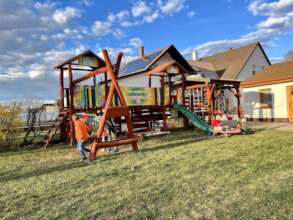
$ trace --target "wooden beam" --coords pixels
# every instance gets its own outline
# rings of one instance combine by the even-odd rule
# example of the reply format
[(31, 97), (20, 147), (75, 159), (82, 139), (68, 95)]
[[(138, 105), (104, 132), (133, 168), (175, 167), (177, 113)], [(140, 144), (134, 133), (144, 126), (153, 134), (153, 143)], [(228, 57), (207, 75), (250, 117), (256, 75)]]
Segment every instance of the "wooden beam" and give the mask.
[[(73, 68), (71, 68), (73, 72), (74, 70), (79, 71), (87, 71), (87, 72), (95, 70), (93, 68), (89, 69), (75, 68), (71, 67)], [(64, 70), (68, 70), (68, 67), (63, 67)]]
[[(113, 67), (110, 60), (109, 56), (106, 50), (103, 50), (103, 54), (105, 59), (106, 65), (108, 67), (110, 75), (112, 80), (111, 82), (111, 86), (114, 85), (115, 89), (120, 100), (120, 102), (122, 106), (126, 106), (126, 103), (121, 90), (119, 86), (118, 87), (117, 76), (118, 74), (114, 72)], [(120, 53), (122, 54), (121, 56), (124, 54)], [(119, 59), (119, 56), (118, 57)]]
[(187, 85), (186, 90), (189, 90), (201, 88), (206, 88), (209, 86), (206, 84), (194, 84), (196, 85), (188, 86)]
[[(116, 63), (115, 66), (115, 70), (114, 70), (117, 75), (119, 72), (120, 67), (123, 55), (123, 54), (124, 53), (120, 52), (117, 57)], [(118, 78), (118, 75), (117, 76)]]
[(108, 94), (108, 85), (107, 72), (104, 72), (104, 76), (105, 86), (105, 96), (107, 100)]
[[(109, 146), (113, 146), (113, 143), (115, 146), (123, 144), (127, 142), (132, 144), (133, 150), (138, 150), (137, 144), (137, 140), (133, 132), (133, 128), (128, 107), (127, 106), (121, 90), (119, 86), (117, 78), (120, 64), (122, 57), (122, 53), (118, 55), (117, 62), (118, 62), (114, 70), (109, 57), (107, 50), (103, 49), (103, 54), (105, 61), (111, 80), (111, 84), (108, 96), (107, 94), (105, 107), (103, 110), (103, 114), (100, 120), (99, 125), (97, 132), (97, 136), (91, 148), (91, 152), (90, 157), (91, 160), (96, 160), (97, 147), (106, 147), (105, 143), (101, 143), (101, 139), (107, 119), (113, 117), (124, 116), (127, 124), (128, 132), (128, 138), (122, 142), (109, 142)], [(114, 94), (115, 91), (118, 96), (120, 102), (121, 108), (113, 107), (111, 106)]]
[(138, 137), (134, 137), (134, 138), (125, 139), (110, 141), (106, 142), (102, 142), (96, 143), (96, 147), (97, 149), (102, 148), (107, 148), (115, 146), (124, 145), (132, 144), (137, 142), (138, 141)]
[(98, 74), (104, 73), (104, 72), (108, 71), (108, 67), (106, 66), (107, 67), (102, 67), (91, 72), (79, 78), (80, 79), (73, 80), (73, 84), (75, 85), (76, 84), (86, 80)]

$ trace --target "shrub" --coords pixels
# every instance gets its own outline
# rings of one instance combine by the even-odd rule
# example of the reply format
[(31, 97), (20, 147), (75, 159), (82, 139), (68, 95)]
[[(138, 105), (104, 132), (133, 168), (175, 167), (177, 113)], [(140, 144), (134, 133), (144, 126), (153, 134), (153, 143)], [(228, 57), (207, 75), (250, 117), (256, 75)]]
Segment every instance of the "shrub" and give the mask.
[(4, 146), (5, 147), (11, 147), (13, 143), (14, 145), (16, 142), (17, 138), (20, 134), (22, 131), (21, 127), (22, 125), (21, 118), (21, 114), (22, 110), (21, 106), (15, 103), (11, 103), (13, 104), (0, 104), (0, 145)]

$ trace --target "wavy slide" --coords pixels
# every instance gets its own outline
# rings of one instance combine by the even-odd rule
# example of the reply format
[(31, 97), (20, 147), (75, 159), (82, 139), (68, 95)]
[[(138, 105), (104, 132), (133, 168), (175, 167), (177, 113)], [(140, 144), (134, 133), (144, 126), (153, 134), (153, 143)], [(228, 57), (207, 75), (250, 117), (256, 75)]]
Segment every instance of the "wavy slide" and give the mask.
[(183, 106), (180, 104), (177, 103), (173, 104), (173, 106), (177, 111), (182, 113), (188, 120), (190, 120), (193, 125), (198, 128), (202, 130), (208, 134), (209, 135), (213, 135), (213, 130), (211, 126), (206, 123), (199, 117), (194, 113)]

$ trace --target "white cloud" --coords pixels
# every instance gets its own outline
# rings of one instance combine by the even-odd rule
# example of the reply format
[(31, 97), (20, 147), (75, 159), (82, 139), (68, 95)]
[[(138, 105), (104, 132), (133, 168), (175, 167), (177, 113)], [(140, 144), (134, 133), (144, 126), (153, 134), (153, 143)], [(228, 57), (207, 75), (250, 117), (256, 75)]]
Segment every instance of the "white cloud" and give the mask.
[(132, 13), (133, 16), (136, 17), (148, 14), (150, 14), (152, 11), (150, 7), (151, 6), (148, 6), (146, 2), (142, 1), (138, 1), (140, 2), (137, 2), (133, 5), (131, 9)]
[(30, 70), (28, 72), (30, 78), (35, 78), (39, 76), (43, 75), (46, 69), (47, 68), (43, 65), (45, 64), (39, 64), (35, 63), (30, 66)]
[(67, 7), (64, 9), (58, 9), (54, 12), (53, 17), (54, 21), (59, 24), (63, 25), (67, 23), (70, 19), (78, 17), (81, 17), (81, 12), (77, 9), (73, 7)]
[(266, 19), (260, 22), (256, 26), (256, 30), (242, 36), (238, 39), (233, 39), (231, 40), (227, 39), (209, 42), (193, 47), (186, 48), (183, 52), (186, 55), (190, 55), (192, 50), (197, 50), (200, 54), (200, 56), (204, 56), (227, 49), (233, 47), (238, 47), (247, 44), (255, 42), (262, 42), (263, 45), (271, 47), (273, 44), (274, 39), (282, 35), (293, 31), (293, 14), (292, 10), (293, 4), (293, 0), (280, 0), (272, 2), (268, 2), (263, 0), (256, 0), (251, 2), (248, 6), (248, 10), (255, 16), (259, 15), (266, 16)]
[(271, 2), (269, 2), (261, 0), (255, 0), (250, 3), (248, 8), (253, 14), (254, 15), (269, 15), (279, 13), (287, 12), (291, 10), (292, 12), (293, 8), (293, 0), (282, 0)]
[(112, 23), (108, 21), (102, 21), (96, 20), (92, 28), (92, 33), (96, 36), (103, 36), (109, 34), (112, 30)]
[(94, 4), (94, 1), (92, 0), (83, 0), (84, 5), (88, 6), (88, 7)]
[(171, 15), (182, 10), (184, 8), (185, 0), (157, 0), (158, 5), (160, 9), (164, 14)]
[(270, 17), (266, 20), (257, 24), (258, 29), (259, 28), (266, 29), (283, 28), (291, 23), (292, 23), (293, 13), (289, 13), (289, 14), (278, 17), (277, 16), (271, 17)]
[[(54, 98), (57, 90), (57, 79), (54, 70), (54, 65), (76, 54), (77, 49), (65, 49), (65, 45), (70, 48), (85, 49), (78, 45), (78, 40), (90, 34), (86, 27), (79, 26), (70, 22), (73, 18), (77, 18), (81, 16), (80, 11), (72, 7), (60, 8), (60, 4), (49, 1), (35, 2), (31, 0), (10, 0), (8, 1), (0, 1), (0, 65), (0, 72), (5, 74), (0, 74), (0, 99), (4, 99), (8, 97), (14, 97), (39, 94), (45, 98)], [(65, 17), (56, 22), (54, 18), (57, 12), (63, 12)]]
[(42, 2), (44, 3), (40, 2), (36, 2), (34, 5), (34, 7), (38, 10), (43, 11), (41, 12), (48, 11), (49, 11), (53, 9), (56, 5), (55, 3), (51, 2)]
[(129, 12), (126, 10), (122, 10), (115, 14), (112, 13), (108, 15), (107, 20), (110, 22), (116, 22), (114, 21), (120, 22), (125, 21), (129, 16)]
[(155, 21), (159, 16), (159, 12), (157, 11), (156, 11), (150, 15), (145, 16), (143, 19), (144, 22), (151, 23)]
[(143, 46), (143, 42), (140, 38), (136, 37), (135, 38), (131, 38), (129, 41), (129, 45), (135, 48), (139, 48), (139, 47)]
[(197, 14), (193, 11), (189, 11), (187, 14), (188, 17), (191, 18), (195, 16)]

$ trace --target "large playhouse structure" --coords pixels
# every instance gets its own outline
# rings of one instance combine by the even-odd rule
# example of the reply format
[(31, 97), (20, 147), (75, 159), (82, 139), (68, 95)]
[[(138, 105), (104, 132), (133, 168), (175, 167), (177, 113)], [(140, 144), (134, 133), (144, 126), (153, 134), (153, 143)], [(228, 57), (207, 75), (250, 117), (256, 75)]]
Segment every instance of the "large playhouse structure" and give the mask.
[[(96, 154), (98, 149), (122, 145), (131, 144), (134, 150), (138, 150), (137, 143), (138, 139), (134, 132), (141, 131), (152, 131), (156, 126), (160, 126), (162, 130), (166, 130), (178, 127), (189, 127), (194, 126), (205, 131), (209, 135), (213, 134), (211, 123), (216, 116), (223, 114), (221, 97), (224, 89), (232, 92), (237, 100), (238, 108), (238, 117), (241, 118), (239, 82), (235, 81), (225, 81), (216, 79), (212, 79), (200, 76), (196, 71), (192, 71), (174, 59), (154, 65), (150, 70), (141, 73), (148, 77), (148, 87), (136, 87), (134, 81), (132, 87), (120, 86), (118, 82), (119, 71), (122, 59), (122, 53), (118, 54), (115, 65), (112, 63), (108, 55), (107, 50), (103, 50), (103, 59), (91, 51), (87, 51), (76, 56), (56, 66), (56, 68), (59, 72), (59, 115), (54, 125), (45, 138), (46, 147), (58, 129), (60, 129), (60, 135), (62, 139), (70, 137), (71, 145), (74, 141), (74, 128), (71, 119), (72, 115), (78, 113), (95, 114), (99, 112), (101, 116), (99, 121), (95, 139), (91, 149), (91, 159), (96, 159)], [(116, 129), (122, 134), (116, 140), (106, 141), (102, 141), (103, 131), (108, 120), (111, 119)], [(157, 76), (160, 80), (160, 87), (152, 87), (152, 80)], [(126, 128), (127, 132), (122, 131)], [(68, 73), (68, 77), (64, 75)]]

